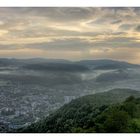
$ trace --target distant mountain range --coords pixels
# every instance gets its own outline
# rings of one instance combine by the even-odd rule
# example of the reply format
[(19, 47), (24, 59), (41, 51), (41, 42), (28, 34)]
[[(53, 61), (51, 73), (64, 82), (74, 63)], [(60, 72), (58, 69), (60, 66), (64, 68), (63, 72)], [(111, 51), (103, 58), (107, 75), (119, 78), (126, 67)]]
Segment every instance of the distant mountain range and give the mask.
[(127, 63), (128, 62), (118, 61), (104, 59), (100, 59), (102, 60), (84, 60), (77, 62), (77, 63), (88, 67), (92, 69), (100, 70), (100, 69), (102, 70), (105, 69), (103, 70), (107, 69), (111, 69), (126, 68), (135, 67), (139, 67), (139, 65)]
[(120, 69), (136, 67), (140, 67), (140, 65), (132, 64), (126, 62), (110, 60), (103, 59), (99, 60), (87, 60), (75, 61), (71, 61), (60, 59), (45, 59), (41, 58), (23, 59), (16, 59), (0, 58), (0, 66), (24, 66), (24, 68), (31, 69), (41, 70), (46, 69), (51, 70), (55, 69), (54, 70), (73, 70), (79, 71), (77, 70), (83, 70), (92, 69), (97, 70)]

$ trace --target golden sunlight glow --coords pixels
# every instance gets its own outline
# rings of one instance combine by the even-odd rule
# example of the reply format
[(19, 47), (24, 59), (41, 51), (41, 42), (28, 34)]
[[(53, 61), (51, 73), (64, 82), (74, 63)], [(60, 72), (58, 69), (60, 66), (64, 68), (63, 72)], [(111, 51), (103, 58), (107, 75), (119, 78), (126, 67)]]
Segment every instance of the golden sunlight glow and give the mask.
[(58, 8), (60, 9), (54, 8), (31, 8), (27, 9), (22, 8), (22, 10), (15, 8), (0, 8), (0, 57), (47, 57), (69, 59), (73, 60), (80, 59), (91, 59), (102, 58), (117, 59), (131, 62), (136, 63), (140, 63), (140, 26), (140, 14), (139, 16), (140, 9), (130, 8), (123, 9), (119, 8), (114, 9), (112, 8), (80, 8), (77, 10), (74, 8)]

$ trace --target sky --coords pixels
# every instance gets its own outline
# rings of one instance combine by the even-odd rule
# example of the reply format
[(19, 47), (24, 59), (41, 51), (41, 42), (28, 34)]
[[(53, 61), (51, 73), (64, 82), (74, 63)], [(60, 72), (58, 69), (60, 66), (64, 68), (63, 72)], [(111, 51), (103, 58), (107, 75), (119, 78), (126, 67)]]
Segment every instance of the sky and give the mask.
[(31, 58), (38, 57), (60, 59), (66, 59), (75, 61), (79, 60), (88, 59), (111, 59), (130, 62), (131, 63), (140, 64), (140, 8), (132, 8), (134, 7), (123, 8), (115, 7), (107, 8), (95, 7), (97, 8), (90, 7), (60, 8), (62, 7), (52, 8), (2, 8), (1, 6), (0, 11), (0, 57), (13, 58)]

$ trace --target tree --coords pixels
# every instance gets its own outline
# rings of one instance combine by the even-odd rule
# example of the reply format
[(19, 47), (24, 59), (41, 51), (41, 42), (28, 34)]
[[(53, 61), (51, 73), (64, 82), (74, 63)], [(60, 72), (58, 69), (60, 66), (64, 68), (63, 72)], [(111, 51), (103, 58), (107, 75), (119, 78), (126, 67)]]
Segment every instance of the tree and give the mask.
[(116, 132), (114, 133), (119, 132), (123, 132), (123, 130), (127, 128), (128, 120), (129, 120), (129, 116), (127, 112), (119, 110), (113, 110), (110, 115), (110, 112), (109, 115), (108, 115), (106, 120), (104, 124), (104, 128), (106, 132)]

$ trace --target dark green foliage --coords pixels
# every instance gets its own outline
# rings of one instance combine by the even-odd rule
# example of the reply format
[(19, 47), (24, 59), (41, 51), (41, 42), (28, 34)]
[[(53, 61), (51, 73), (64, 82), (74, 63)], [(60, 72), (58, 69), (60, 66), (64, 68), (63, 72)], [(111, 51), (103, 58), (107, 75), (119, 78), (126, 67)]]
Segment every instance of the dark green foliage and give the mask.
[[(94, 96), (94, 98), (91, 96), (80, 98), (71, 102), (55, 112), (45, 119), (20, 130), (17, 131), (20, 132), (26, 132), (30, 133), (34, 132), (41, 133), (90, 133), (107, 133), (134, 132), (140, 132), (140, 98), (136, 98), (132, 96), (128, 97), (126, 100), (121, 103), (117, 103), (113, 104), (104, 96), (102, 98), (102, 104), (101, 106), (100, 99), (98, 96)], [(91, 102), (95, 100), (95, 98), (97, 102)]]
[(99, 116), (99, 119), (98, 116), (95, 122), (96, 125), (95, 126), (97, 125), (97, 127), (95, 127), (96, 132), (123, 132), (123, 130), (127, 127), (129, 116), (127, 112), (120, 110), (115, 107), (116, 108), (110, 108), (107, 112), (103, 113)]
[(130, 102), (135, 100), (135, 97), (131, 95), (132, 96), (130, 96), (124, 101), (126, 102)]

